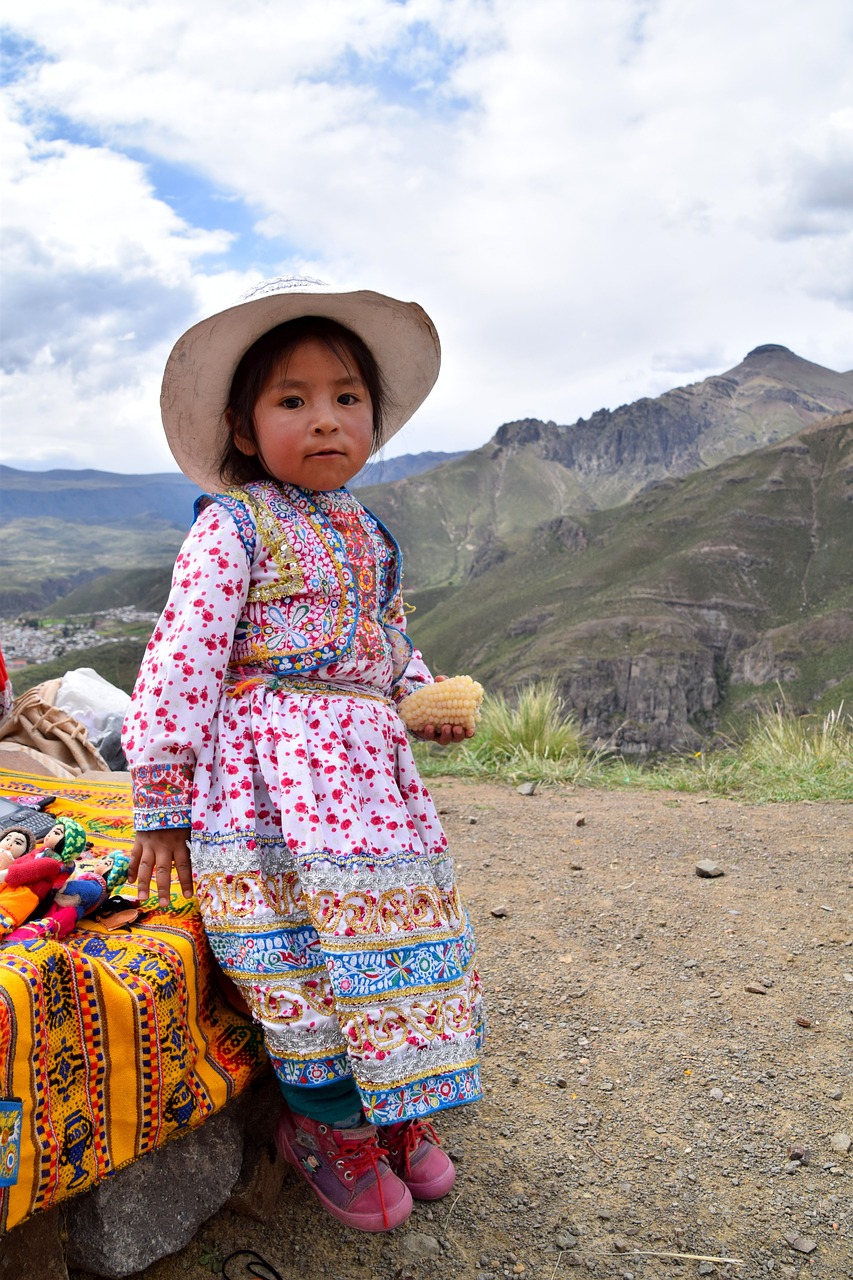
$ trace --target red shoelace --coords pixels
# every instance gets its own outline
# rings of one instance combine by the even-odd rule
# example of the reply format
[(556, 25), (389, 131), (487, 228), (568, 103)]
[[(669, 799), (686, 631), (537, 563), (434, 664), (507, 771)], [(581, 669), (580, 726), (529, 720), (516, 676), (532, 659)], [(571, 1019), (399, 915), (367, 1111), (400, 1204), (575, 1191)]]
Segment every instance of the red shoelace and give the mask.
[[(344, 1175), (351, 1173), (353, 1182), (372, 1169), (374, 1173), (378, 1190), (384, 1225), (389, 1226), (382, 1184), (381, 1166), (389, 1167), (386, 1156), (375, 1134), (371, 1138), (352, 1141), (345, 1138), (334, 1141), (340, 1154), (335, 1161), (336, 1167), (344, 1169)], [(334, 1130), (338, 1136), (346, 1131)]]
[(411, 1172), (411, 1157), (424, 1140), (438, 1147), (441, 1143), (433, 1127), (429, 1122), (416, 1118), (384, 1129), (382, 1135), (384, 1140), (383, 1144), (395, 1159), (402, 1158), (404, 1172)]

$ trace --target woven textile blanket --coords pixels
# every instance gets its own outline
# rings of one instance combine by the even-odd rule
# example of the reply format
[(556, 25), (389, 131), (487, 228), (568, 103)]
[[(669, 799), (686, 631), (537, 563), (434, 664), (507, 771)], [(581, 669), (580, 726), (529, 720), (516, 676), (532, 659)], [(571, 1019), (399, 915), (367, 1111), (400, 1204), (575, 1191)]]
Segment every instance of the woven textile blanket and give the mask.
[[(92, 1186), (141, 1155), (199, 1124), (240, 1092), (268, 1065), (260, 1037), (250, 1019), (230, 1003), (228, 985), (213, 960), (194, 900), (186, 901), (175, 886), (170, 909), (161, 910), (153, 897), (137, 923), (110, 931), (105, 925), (85, 920), (63, 942), (35, 940), (0, 947), (0, 1232)], [(0, 771), (0, 795), (16, 798), (56, 795), (49, 812), (76, 818), (88, 832), (95, 856), (118, 849), (128, 853), (133, 840), (129, 783), (106, 775), (104, 781), (62, 780)]]

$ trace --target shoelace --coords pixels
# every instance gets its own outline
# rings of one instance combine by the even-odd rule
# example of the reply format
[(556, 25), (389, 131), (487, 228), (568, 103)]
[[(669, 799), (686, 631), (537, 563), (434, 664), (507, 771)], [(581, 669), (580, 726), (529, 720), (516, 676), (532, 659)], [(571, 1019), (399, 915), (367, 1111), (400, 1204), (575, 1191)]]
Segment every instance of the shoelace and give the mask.
[[(382, 1211), (384, 1227), (388, 1228), (388, 1221), (381, 1176), (381, 1165), (387, 1166), (386, 1154), (378, 1143), (377, 1137), (374, 1133), (371, 1137), (359, 1140), (335, 1139), (340, 1153), (336, 1163), (340, 1166), (345, 1165), (352, 1172), (354, 1180), (370, 1170), (374, 1173)], [(341, 1130), (335, 1130), (336, 1135), (345, 1133)]]
[(427, 1121), (415, 1118), (409, 1121), (404, 1121), (399, 1128), (385, 1129), (383, 1133), (384, 1145), (395, 1158), (402, 1158), (403, 1168), (407, 1174), (411, 1171), (411, 1157), (424, 1140), (438, 1146), (442, 1145), (432, 1125)]

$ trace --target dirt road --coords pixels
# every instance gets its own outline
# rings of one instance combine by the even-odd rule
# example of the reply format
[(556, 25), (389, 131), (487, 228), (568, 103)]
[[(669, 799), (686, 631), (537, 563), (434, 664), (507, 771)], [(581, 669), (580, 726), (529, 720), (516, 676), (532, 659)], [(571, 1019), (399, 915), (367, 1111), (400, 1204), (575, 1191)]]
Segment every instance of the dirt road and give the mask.
[[(438, 1206), (417, 1205), (409, 1223), (388, 1236), (367, 1236), (340, 1227), (324, 1214), (295, 1176), (286, 1182), (273, 1217), (264, 1227), (223, 1209), (181, 1253), (146, 1270), (144, 1280), (210, 1280), (232, 1249), (255, 1248), (288, 1280), (497, 1280), (510, 1277), (563, 1280), (571, 1274), (630, 1280), (702, 1275), (840, 1280), (853, 1274), (853, 1152), (846, 1154), (843, 1134), (853, 1134), (853, 921), (853, 806), (836, 804), (754, 806), (696, 796), (551, 790), (524, 797), (511, 788), (438, 781), (431, 788), (444, 819), (478, 937), (490, 1017), (485, 1102), (441, 1116), (438, 1128), (460, 1171), (456, 1189)], [(702, 858), (719, 863), (724, 875), (700, 879), (694, 868)], [(228, 1274), (239, 1280), (250, 1273), (233, 1263)]]

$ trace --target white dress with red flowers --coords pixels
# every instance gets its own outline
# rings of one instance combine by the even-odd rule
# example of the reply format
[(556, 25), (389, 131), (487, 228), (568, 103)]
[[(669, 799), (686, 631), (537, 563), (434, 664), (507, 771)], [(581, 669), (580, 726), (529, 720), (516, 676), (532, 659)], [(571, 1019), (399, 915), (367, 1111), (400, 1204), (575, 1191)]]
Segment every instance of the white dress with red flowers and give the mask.
[(478, 1098), (482, 1015), (473, 939), (434, 806), (418, 774), (395, 702), (431, 676), (405, 636), (397, 548), (388, 534), (346, 489), (320, 494), (263, 481), (221, 496), (201, 513), (178, 557), (170, 597), (143, 662), (125, 729), (125, 750), (133, 770), (137, 828), (192, 827), (191, 848), (197, 895), (214, 952), (262, 1025), (271, 1059), (282, 1082), (309, 1087), (353, 1076), (369, 1118), (382, 1125)]

